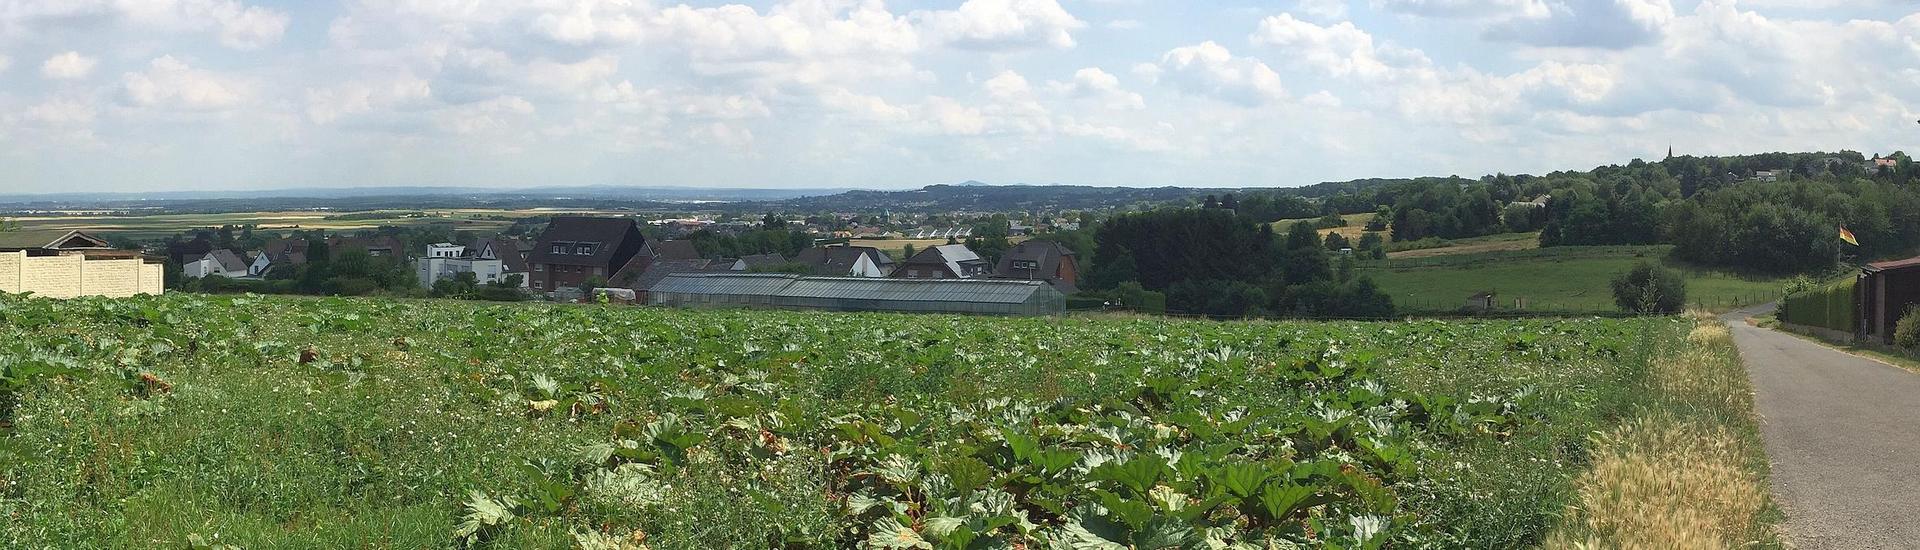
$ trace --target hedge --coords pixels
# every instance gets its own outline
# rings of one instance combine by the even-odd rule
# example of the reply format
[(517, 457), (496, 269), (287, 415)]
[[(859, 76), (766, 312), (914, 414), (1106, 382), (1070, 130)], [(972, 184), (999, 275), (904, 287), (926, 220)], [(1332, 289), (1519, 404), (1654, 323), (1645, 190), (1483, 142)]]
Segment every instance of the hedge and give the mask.
[(1785, 323), (1831, 329), (1849, 333), (1854, 332), (1855, 322), (1854, 291), (1854, 280), (1848, 279), (1832, 285), (1787, 296), (1783, 302), (1779, 317)]

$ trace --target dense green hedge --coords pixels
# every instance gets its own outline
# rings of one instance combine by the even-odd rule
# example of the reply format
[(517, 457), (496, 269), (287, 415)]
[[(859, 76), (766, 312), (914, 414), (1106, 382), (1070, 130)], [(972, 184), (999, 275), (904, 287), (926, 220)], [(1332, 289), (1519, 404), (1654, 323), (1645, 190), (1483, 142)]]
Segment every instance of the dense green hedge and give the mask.
[(1783, 302), (1779, 317), (1784, 322), (1794, 324), (1832, 329), (1850, 333), (1854, 331), (1854, 281), (1849, 279), (1828, 286), (1788, 295)]

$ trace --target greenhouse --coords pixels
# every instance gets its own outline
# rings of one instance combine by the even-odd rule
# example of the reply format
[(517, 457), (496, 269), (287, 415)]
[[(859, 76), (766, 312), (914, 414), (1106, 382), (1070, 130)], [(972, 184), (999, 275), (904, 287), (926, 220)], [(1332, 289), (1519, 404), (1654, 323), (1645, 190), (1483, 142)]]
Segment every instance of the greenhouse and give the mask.
[(648, 304), (687, 307), (722, 307), (804, 309), (839, 311), (877, 311), (980, 314), (989, 315), (1053, 315), (1065, 312), (1065, 296), (1046, 282), (980, 279), (906, 279), (815, 277), (786, 274), (731, 274), (687, 273), (670, 275), (648, 289)]

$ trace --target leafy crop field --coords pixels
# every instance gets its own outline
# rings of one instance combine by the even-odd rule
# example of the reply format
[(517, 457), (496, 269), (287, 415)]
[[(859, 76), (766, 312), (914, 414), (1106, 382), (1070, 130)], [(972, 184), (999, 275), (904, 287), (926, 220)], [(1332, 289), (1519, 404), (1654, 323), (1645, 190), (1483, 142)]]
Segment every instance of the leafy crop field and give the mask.
[(1681, 347), (1694, 322), (1679, 318), (1360, 323), (1203, 322), (1121, 317), (1034, 319), (773, 312), (725, 312), (452, 302), (171, 295), (118, 301), (0, 300), (0, 547), (497, 548), (1149, 548), (1390, 547), (1505, 548), (1539, 545), (1577, 496), (1576, 480), (1588, 468), (1590, 434), (1615, 428), (1645, 402), (1652, 358)]

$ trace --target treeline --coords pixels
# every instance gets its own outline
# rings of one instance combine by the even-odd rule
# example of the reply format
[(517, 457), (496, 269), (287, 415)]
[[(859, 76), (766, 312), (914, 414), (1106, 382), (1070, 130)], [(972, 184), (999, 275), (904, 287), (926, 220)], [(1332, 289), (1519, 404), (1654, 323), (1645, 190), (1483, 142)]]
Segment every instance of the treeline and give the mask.
[[(1538, 231), (1541, 246), (1674, 244), (1677, 258), (1702, 265), (1765, 273), (1813, 272), (1831, 268), (1842, 254), (1871, 258), (1909, 254), (1920, 244), (1920, 188), (1915, 187), (1912, 159), (1902, 152), (1871, 159), (1856, 151), (1775, 154), (1719, 157), (1678, 156), (1655, 162), (1640, 160), (1583, 171), (1555, 172), (1540, 176), (1495, 174), (1475, 180), (1460, 178), (1381, 179), (1322, 184), (1297, 190), (1267, 191), (1220, 199), (1213, 203), (1259, 222), (1339, 214), (1377, 213), (1372, 230), (1385, 230), (1393, 243), (1476, 237), (1501, 233)], [(1862, 242), (1858, 248), (1840, 245), (1838, 228), (1849, 228)]]
[(1275, 233), (1270, 225), (1224, 208), (1172, 208), (1118, 216), (1101, 224), (1093, 236), (1096, 260), (1084, 279), (1087, 289), (1121, 295), (1149, 292), (1162, 295), (1168, 312), (1220, 316), (1388, 317), (1393, 313), (1392, 301), (1369, 278), (1353, 276), (1353, 260), (1347, 255), (1336, 262), (1311, 222), (1299, 222), (1282, 235)]

